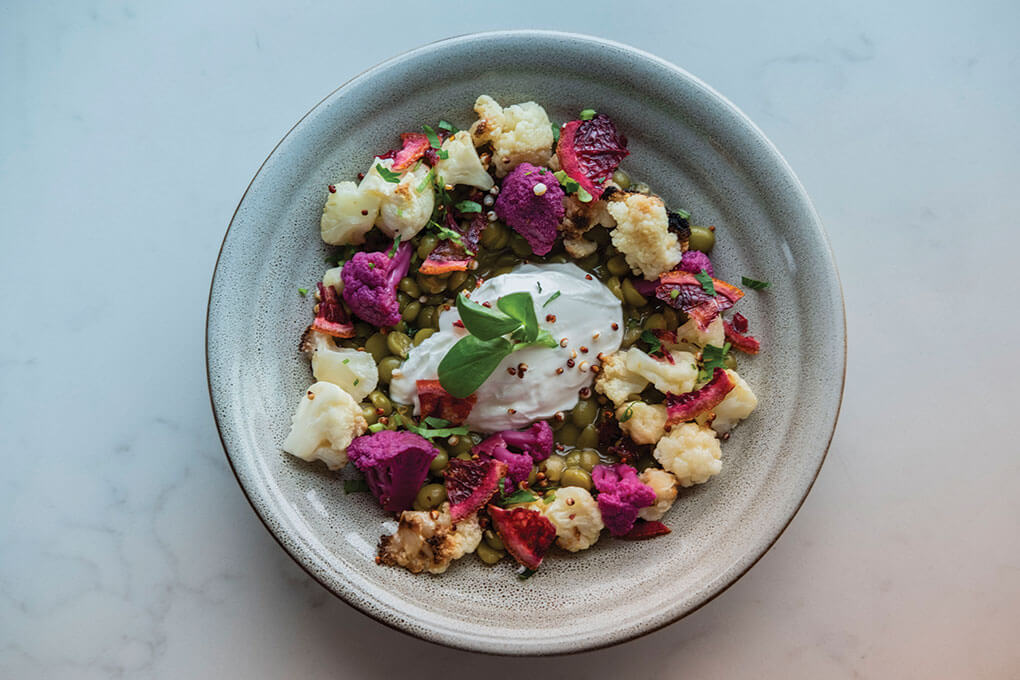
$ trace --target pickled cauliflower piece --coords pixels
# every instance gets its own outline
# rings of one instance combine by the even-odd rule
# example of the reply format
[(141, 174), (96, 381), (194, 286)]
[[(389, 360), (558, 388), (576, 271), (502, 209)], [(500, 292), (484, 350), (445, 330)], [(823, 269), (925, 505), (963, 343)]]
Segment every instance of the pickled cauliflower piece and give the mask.
[(601, 370), (595, 382), (595, 389), (607, 397), (618, 407), (629, 399), (631, 394), (638, 394), (646, 388), (649, 382), (646, 378), (630, 370), (627, 365), (628, 352), (633, 351), (641, 351), (636, 349), (630, 350), (621, 350), (607, 356), (603, 356)]
[(646, 280), (654, 280), (662, 274), (673, 269), (682, 259), (682, 248), (675, 234), (668, 230), (668, 217), (662, 200), (658, 197), (637, 193), (626, 193), (622, 199), (615, 199), (609, 202), (608, 211), (617, 223), (611, 234), (613, 245), (624, 253), (627, 263), (634, 273), (643, 275)]
[(758, 402), (757, 398), (746, 381), (733, 370), (727, 369), (726, 372), (736, 385), (710, 413), (699, 416), (696, 420), (704, 425), (710, 421), (711, 428), (720, 434), (728, 433), (742, 420), (749, 416), (756, 407)]
[(346, 392), (357, 402), (364, 400), (375, 388), (378, 382), (378, 369), (371, 354), (353, 349), (337, 347), (328, 335), (309, 327), (302, 339), (301, 349), (310, 355), (312, 372), (316, 380), (331, 383), (338, 386)]
[(492, 162), (497, 176), (502, 177), (522, 162), (528, 162), (540, 166), (547, 165), (552, 155), (553, 134), (550, 121), (544, 109), (537, 103), (530, 101), (503, 108), (489, 95), (480, 95), (473, 108), (480, 118), (471, 127), (470, 132), (476, 147), (490, 142), (494, 151)]
[(670, 473), (653, 467), (645, 469), (639, 476), (640, 481), (652, 488), (656, 495), (656, 500), (653, 505), (640, 509), (638, 515), (642, 520), (653, 521), (660, 520), (671, 507), (676, 499), (678, 492), (677, 486), (678, 482), (676, 477)]
[(692, 318), (677, 328), (676, 335), (679, 341), (691, 343), (703, 347), (710, 344), (721, 348), (725, 341), (725, 329), (722, 316), (717, 316), (704, 331), (699, 330), (697, 322)]
[(328, 195), (320, 222), (321, 239), (330, 245), (362, 244), (365, 240), (365, 234), (372, 228), (379, 213), (381, 198), (376, 194), (363, 190), (352, 181), (345, 181), (332, 185), (333, 189)]
[(667, 407), (662, 404), (648, 404), (644, 402), (636, 401), (621, 405), (616, 412), (618, 422), (620, 427), (630, 438), (635, 444), (656, 444), (665, 434), (665, 425), (667, 421)]
[(362, 190), (380, 197), (379, 213), (375, 223), (385, 234), (392, 238), (399, 235), (403, 241), (407, 241), (417, 234), (428, 222), (433, 212), (435, 198), (433, 183), (425, 180), (429, 170), (423, 163), (416, 170), (408, 170), (403, 172), (398, 183), (388, 182), (375, 168), (380, 165), (388, 170), (393, 166), (393, 159), (376, 159), (370, 171), (366, 174), (361, 186)]
[(454, 524), (450, 520), (449, 503), (444, 503), (438, 510), (420, 511), (405, 511), (401, 513), (397, 530), (392, 534), (381, 537), (378, 550), (379, 561), (383, 564), (404, 567), (415, 574), (425, 571), (435, 574), (444, 573), (452, 561), (475, 550), (483, 537), (476, 513)]
[(557, 535), (556, 544), (567, 551), (574, 552), (587, 549), (597, 541), (604, 526), (597, 503), (588, 491), (579, 487), (563, 487), (555, 491), (555, 499), (543, 509), (543, 513), (554, 525)]
[(329, 269), (324, 272), (322, 279), (323, 286), (332, 287), (338, 291), (342, 290), (342, 266), (338, 266)]
[(469, 185), (487, 192), (495, 183), (483, 166), (470, 135), (467, 131), (460, 131), (443, 142), (442, 150), (447, 152), (447, 158), (439, 160), (435, 166), (436, 173), (446, 184), (455, 185)]
[(681, 487), (687, 487), (705, 482), (721, 471), (721, 446), (713, 429), (696, 423), (684, 423), (678, 426), (674, 426), (668, 435), (659, 440), (653, 453), (664, 469), (675, 475)]
[(317, 460), (323, 461), (331, 471), (342, 468), (347, 462), (346, 447), (368, 428), (359, 405), (349, 394), (331, 382), (319, 381), (310, 386), (302, 398), (292, 419), (291, 429), (282, 446), (284, 451), (309, 462)]
[(629, 370), (641, 376), (653, 384), (656, 389), (663, 393), (683, 394), (694, 389), (698, 375), (695, 356), (688, 352), (676, 350), (668, 351), (672, 361), (657, 359), (638, 349), (633, 348), (627, 352), (626, 365)]

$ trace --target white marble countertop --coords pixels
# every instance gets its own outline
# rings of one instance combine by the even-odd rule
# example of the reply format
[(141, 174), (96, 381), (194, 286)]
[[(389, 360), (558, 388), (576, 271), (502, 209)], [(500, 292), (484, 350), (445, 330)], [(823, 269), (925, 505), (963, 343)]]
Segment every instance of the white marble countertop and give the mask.
[[(1020, 14), (1015, 3), (784, 2), (741, 7), (726, 3), (593, 3), (571, 11), (525, 0), (454, 12), (457, 4), (335, 3), (4, 3), (0, 17), (0, 390), (0, 678), (261, 678), (396, 677), (403, 671), (437, 677), (846, 677), (1020, 678), (1020, 537), (1019, 448), (1009, 420), (1020, 399), (1017, 348), (1017, 217), (1020, 213)], [(210, 413), (204, 370), (203, 327), (209, 280), (224, 229), (249, 179), (284, 132), (325, 94), (357, 72), (403, 49), (448, 35), (503, 27), (546, 27), (593, 33), (651, 50), (702, 77), (746, 111), (774, 141), (799, 173), (829, 230), (845, 286), (850, 344), (846, 399), (831, 454), (799, 515), (773, 549), (735, 586), (687, 619), (630, 644), (570, 658), (498, 659), (428, 645), (379, 625), (325, 592), (281, 551), (251, 510), (226, 464)]]

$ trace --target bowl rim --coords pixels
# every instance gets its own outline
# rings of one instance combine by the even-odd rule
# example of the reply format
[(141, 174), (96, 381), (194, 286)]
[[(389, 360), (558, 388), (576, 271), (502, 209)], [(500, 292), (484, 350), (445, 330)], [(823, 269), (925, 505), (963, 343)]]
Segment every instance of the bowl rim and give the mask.
[[(563, 656), (604, 649), (640, 638), (669, 626), (697, 611), (720, 596), (739, 580), (769, 552), (798, 514), (817, 480), (832, 443), (838, 423), (845, 391), (848, 340), (847, 335), (845, 297), (839, 271), (828, 235), (814, 205), (792, 167), (774, 144), (754, 122), (730, 100), (692, 73), (661, 57), (631, 45), (592, 35), (572, 32), (536, 29), (515, 29), (462, 33), (439, 39), (399, 52), (357, 73), (320, 99), (282, 136), (256, 170), (232, 214), (218, 251), (209, 288), (204, 332), (207, 387), (213, 416), (223, 451), (234, 477), (244, 496), (266, 530), (290, 558), (319, 585), (352, 608), (395, 631), (437, 646), (500, 656)], [(295, 554), (274, 530), (242, 482), (224, 437), (212, 382), (210, 362), (210, 322), (213, 294), (223, 252), (238, 213), (254, 183), (280, 147), (301, 124), (321, 106), (354, 82), (410, 55), (448, 45), (487, 38), (552, 38), (612, 47), (653, 62), (705, 90), (755, 135), (790, 182), (790, 189), (804, 206), (822, 243), (834, 276), (839, 298), (843, 345), (841, 357), (842, 369), (832, 426), (810, 481), (787, 520), (768, 541), (757, 556), (702, 601), (671, 619), (662, 622), (640, 626), (633, 632), (578, 647), (536, 652), (519, 652), (453, 640), (447, 642), (421, 636), (360, 606), (332, 588)]]

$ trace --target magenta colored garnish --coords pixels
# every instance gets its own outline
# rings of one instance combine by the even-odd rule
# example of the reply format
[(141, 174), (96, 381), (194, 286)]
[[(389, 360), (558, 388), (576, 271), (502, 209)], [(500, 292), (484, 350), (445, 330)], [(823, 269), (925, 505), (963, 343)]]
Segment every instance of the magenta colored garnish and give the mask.
[(634, 467), (624, 464), (596, 465), (592, 472), (592, 479), (598, 493), (596, 498), (604, 524), (614, 536), (625, 536), (633, 527), (640, 509), (652, 505), (656, 499), (656, 493), (651, 487), (641, 482)]
[(556, 538), (556, 529), (550, 520), (537, 511), (521, 507), (506, 510), (493, 505), (488, 505), (488, 513), (507, 551), (521, 564), (529, 569), (534, 570), (539, 567), (544, 556)]
[(576, 120), (570, 121), (562, 127), (557, 149), (557, 154), (562, 169), (594, 198), (597, 199), (602, 195), (605, 183), (612, 175), (624, 157), (629, 154), (626, 137), (618, 131), (610, 118), (604, 114), (598, 114), (588, 121)]
[(420, 273), (433, 275), (455, 271), (464, 271), (469, 269), (479, 250), (480, 235), (488, 223), (483, 213), (476, 214), (466, 228), (462, 228), (451, 212), (448, 212), (445, 222), (447, 227), (460, 234), (462, 245), (451, 239), (443, 239), (433, 250), (419, 268)]
[(689, 250), (683, 254), (681, 262), (678, 268), (689, 273), (696, 274), (704, 270), (709, 276), (713, 276), (714, 272), (712, 264), (707, 254), (696, 250)]
[(486, 505), (498, 489), (500, 479), (506, 474), (506, 465), (499, 460), (463, 460), (452, 458), (444, 472), (444, 482), (450, 504), (451, 521), (456, 522), (472, 514)]
[(738, 288), (718, 279), (712, 279), (716, 294), (712, 296), (705, 292), (700, 281), (692, 273), (679, 270), (674, 270), (661, 276), (656, 291), (656, 296), (671, 306), (684, 312), (694, 319), (701, 330), (705, 330), (720, 312), (731, 307), (743, 296), (743, 292)]
[(659, 280), (646, 280), (642, 278), (635, 278), (630, 281), (637, 292), (643, 296), (651, 296), (656, 294), (656, 290), (659, 284)]
[(620, 537), (625, 540), (645, 540), (671, 533), (671, 530), (659, 521), (649, 521), (638, 519), (633, 528), (625, 535)]
[(350, 321), (335, 289), (331, 286), (325, 286), (319, 281), (316, 286), (319, 292), (320, 300), (315, 319), (312, 324), (312, 328), (332, 336), (343, 338), (353, 337), (355, 333), (354, 325)]
[(748, 319), (738, 312), (733, 314), (732, 320), (732, 324), (735, 330), (740, 333), (746, 333), (748, 330)]
[(666, 395), (667, 415), (667, 424), (671, 425), (692, 420), (701, 414), (709, 411), (723, 401), (727, 394), (734, 388), (735, 384), (726, 371), (718, 367), (714, 369), (712, 379), (701, 388), (692, 392), (679, 395), (670, 393)]
[(377, 433), (358, 437), (348, 447), (346, 451), (349, 458), (359, 470), (363, 472), (370, 489), (386, 511), (397, 512), (410, 509), (416, 495), (427, 475), (429, 466), (439, 451), (428, 441), (419, 435), (406, 431), (396, 431), (382, 430)]
[(737, 331), (734, 324), (724, 321), (725, 336), (732, 346), (747, 354), (757, 354), (760, 350), (760, 342), (755, 338), (751, 336), (743, 334)]
[(422, 133), (401, 133), (402, 148), (391, 150), (377, 157), (381, 159), (393, 159), (392, 171), (400, 171), (406, 169), (425, 154), (430, 147), (430, 143), (426, 135)]

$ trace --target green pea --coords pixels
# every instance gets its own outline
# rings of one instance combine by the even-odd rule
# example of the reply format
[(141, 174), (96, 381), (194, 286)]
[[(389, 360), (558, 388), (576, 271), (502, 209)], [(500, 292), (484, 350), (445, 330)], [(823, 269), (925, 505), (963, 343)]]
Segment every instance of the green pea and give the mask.
[(726, 369), (736, 370), (737, 366), (737, 360), (734, 354), (731, 352), (724, 357), (723, 362)]
[(391, 330), (397, 332), (406, 333), (408, 329), (408, 323), (402, 320), (398, 322), (398, 323), (391, 327)]
[(589, 424), (580, 431), (577, 438), (575, 446), (579, 448), (596, 448), (598, 445), (598, 428), (593, 424)]
[(417, 248), (417, 253), (420, 259), (425, 260), (438, 244), (439, 240), (435, 235), (427, 234), (422, 237)]
[(628, 327), (624, 334), (621, 343), (622, 346), (629, 347), (638, 341), (643, 331), (640, 326)]
[(576, 261), (577, 266), (587, 271), (590, 271), (596, 267), (599, 263), (599, 254), (597, 250), (590, 254)]
[(421, 308), (416, 320), (416, 325), (420, 328), (432, 328), (436, 318), (436, 307), (432, 306), (425, 306)]
[(489, 250), (500, 250), (506, 246), (510, 236), (508, 228), (498, 221), (488, 223), (480, 237), (480, 242), (483, 247)]
[(663, 313), (654, 313), (647, 317), (643, 322), (642, 327), (647, 330), (661, 330), (667, 327), (666, 319)]
[(448, 442), (451, 451), (456, 454), (469, 453), (474, 446), (474, 442), (470, 436), (453, 435)]
[(430, 294), (435, 294), (446, 290), (447, 282), (445, 279), (438, 276), (427, 275), (419, 273), (417, 277), (417, 282), (423, 291)]
[(567, 453), (564, 459), (567, 467), (579, 467), (581, 460), (581, 449), (574, 449)]
[(364, 338), (368, 338), (375, 330), (373, 327), (366, 323), (362, 322), (357, 322), (354, 329), (355, 331), (355, 337)]
[(397, 293), (398, 306), (401, 312), (412, 299), (405, 293), (398, 291)]
[(563, 427), (554, 434), (555, 441), (566, 446), (574, 446), (577, 440), (579, 433), (579, 429), (571, 423), (565, 423)]
[(621, 189), (625, 191), (629, 189), (631, 185), (631, 178), (627, 172), (617, 169), (612, 176), (612, 181), (618, 185)]
[(416, 497), (415, 502), (424, 509), (432, 509), (437, 507), (447, 499), (447, 493), (444, 485), (436, 483), (425, 485), (420, 489)]
[(489, 565), (495, 564), (501, 560), (506, 553), (499, 551), (493, 549), (483, 542), (478, 545), (476, 552), (480, 560)]
[(631, 184), (630, 191), (645, 194), (649, 194), (651, 190), (648, 184), (644, 182), (639, 182)]
[(610, 258), (606, 263), (607, 268), (612, 275), (616, 277), (624, 276), (630, 273), (630, 267), (627, 263), (624, 255), (617, 255)]
[(376, 409), (382, 409), (382, 415), (390, 415), (393, 411), (393, 405), (389, 398), (382, 392), (377, 389), (369, 394), (369, 400)]
[(580, 453), (579, 463), (581, 468), (591, 472), (595, 466), (599, 464), (601, 461), (598, 451), (591, 449), (582, 449)]
[(634, 307), (644, 307), (647, 303), (647, 299), (636, 290), (631, 279), (628, 278), (623, 280), (621, 286), (625, 302)]
[(467, 461), (472, 460), (472, 455), (468, 452), (462, 452), (455, 456), (457, 459)]
[(468, 273), (465, 271), (457, 271), (452, 273), (447, 282), (448, 289), (452, 291), (460, 288), (464, 283), (468, 277)]
[(368, 425), (372, 425), (377, 422), (378, 418), (375, 407), (364, 403), (361, 407), (362, 414)]
[(533, 252), (531, 247), (527, 240), (522, 236), (515, 233), (510, 239), (509, 244), (512, 252), (520, 258), (527, 258), (533, 256)]
[(593, 399), (584, 399), (578, 401), (571, 412), (571, 419), (574, 425), (581, 428), (595, 422), (598, 416), (599, 408), (597, 402)]
[(533, 465), (529, 473), (528, 482), (528, 486), (534, 486), (537, 480), (537, 466)]
[(500, 267), (509, 266), (515, 266), (519, 260), (517, 256), (513, 254), (508, 254), (501, 255), (496, 259), (495, 264)]
[(426, 303), (430, 305), (440, 305), (446, 301), (446, 297), (441, 294), (431, 295), (426, 297)]
[(706, 253), (710, 253), (715, 243), (715, 235), (713, 230), (708, 227), (692, 225), (690, 228), (691, 232), (689, 243), (689, 248)]
[(390, 356), (383, 359), (378, 365), (379, 378), (382, 383), (387, 384), (391, 383), (393, 371), (401, 365), (401, 359), (395, 356)]
[(387, 344), (386, 336), (380, 333), (375, 333), (365, 341), (365, 348), (373, 357), (377, 363), (381, 361), (390, 354)]
[(540, 463), (539, 470), (545, 474), (546, 479), (554, 483), (559, 482), (560, 478), (567, 466), (565, 458), (559, 455), (553, 455)]
[(624, 299), (620, 278), (613, 276), (608, 279), (605, 285), (609, 288), (610, 292), (622, 302)]
[(398, 289), (412, 298), (418, 298), (421, 294), (420, 288), (413, 278), (409, 277), (405, 277), (398, 283)]
[(415, 333), (413, 340), (413, 345), (417, 346), (419, 345), (436, 332), (436, 330), (432, 328), (422, 328)]
[(505, 546), (498, 534), (491, 529), (485, 530), (483, 535), (485, 543), (494, 550), (499, 551), (505, 550)]
[(592, 487), (592, 481), (590, 472), (580, 467), (569, 467), (564, 470), (559, 484), (563, 487), (579, 487), (590, 491)]
[(422, 305), (416, 300), (409, 303), (401, 309), (401, 319), (406, 322), (411, 322), (415, 320), (421, 309)]
[(674, 309), (668, 306), (665, 306), (663, 312), (664, 317), (667, 329), (676, 329), (679, 325), (679, 315)]
[(409, 336), (402, 332), (389, 332), (386, 337), (387, 347), (391, 353), (403, 359), (407, 358), (409, 350), (412, 345), (412, 341)]
[(439, 452), (429, 465), (429, 469), (432, 474), (437, 475), (441, 473), (448, 466), (449, 458), (448, 452), (441, 447), (436, 446)]
[(568, 255), (564, 253), (557, 253), (557, 254), (549, 256), (546, 261), (550, 263), (567, 263), (570, 259)]

